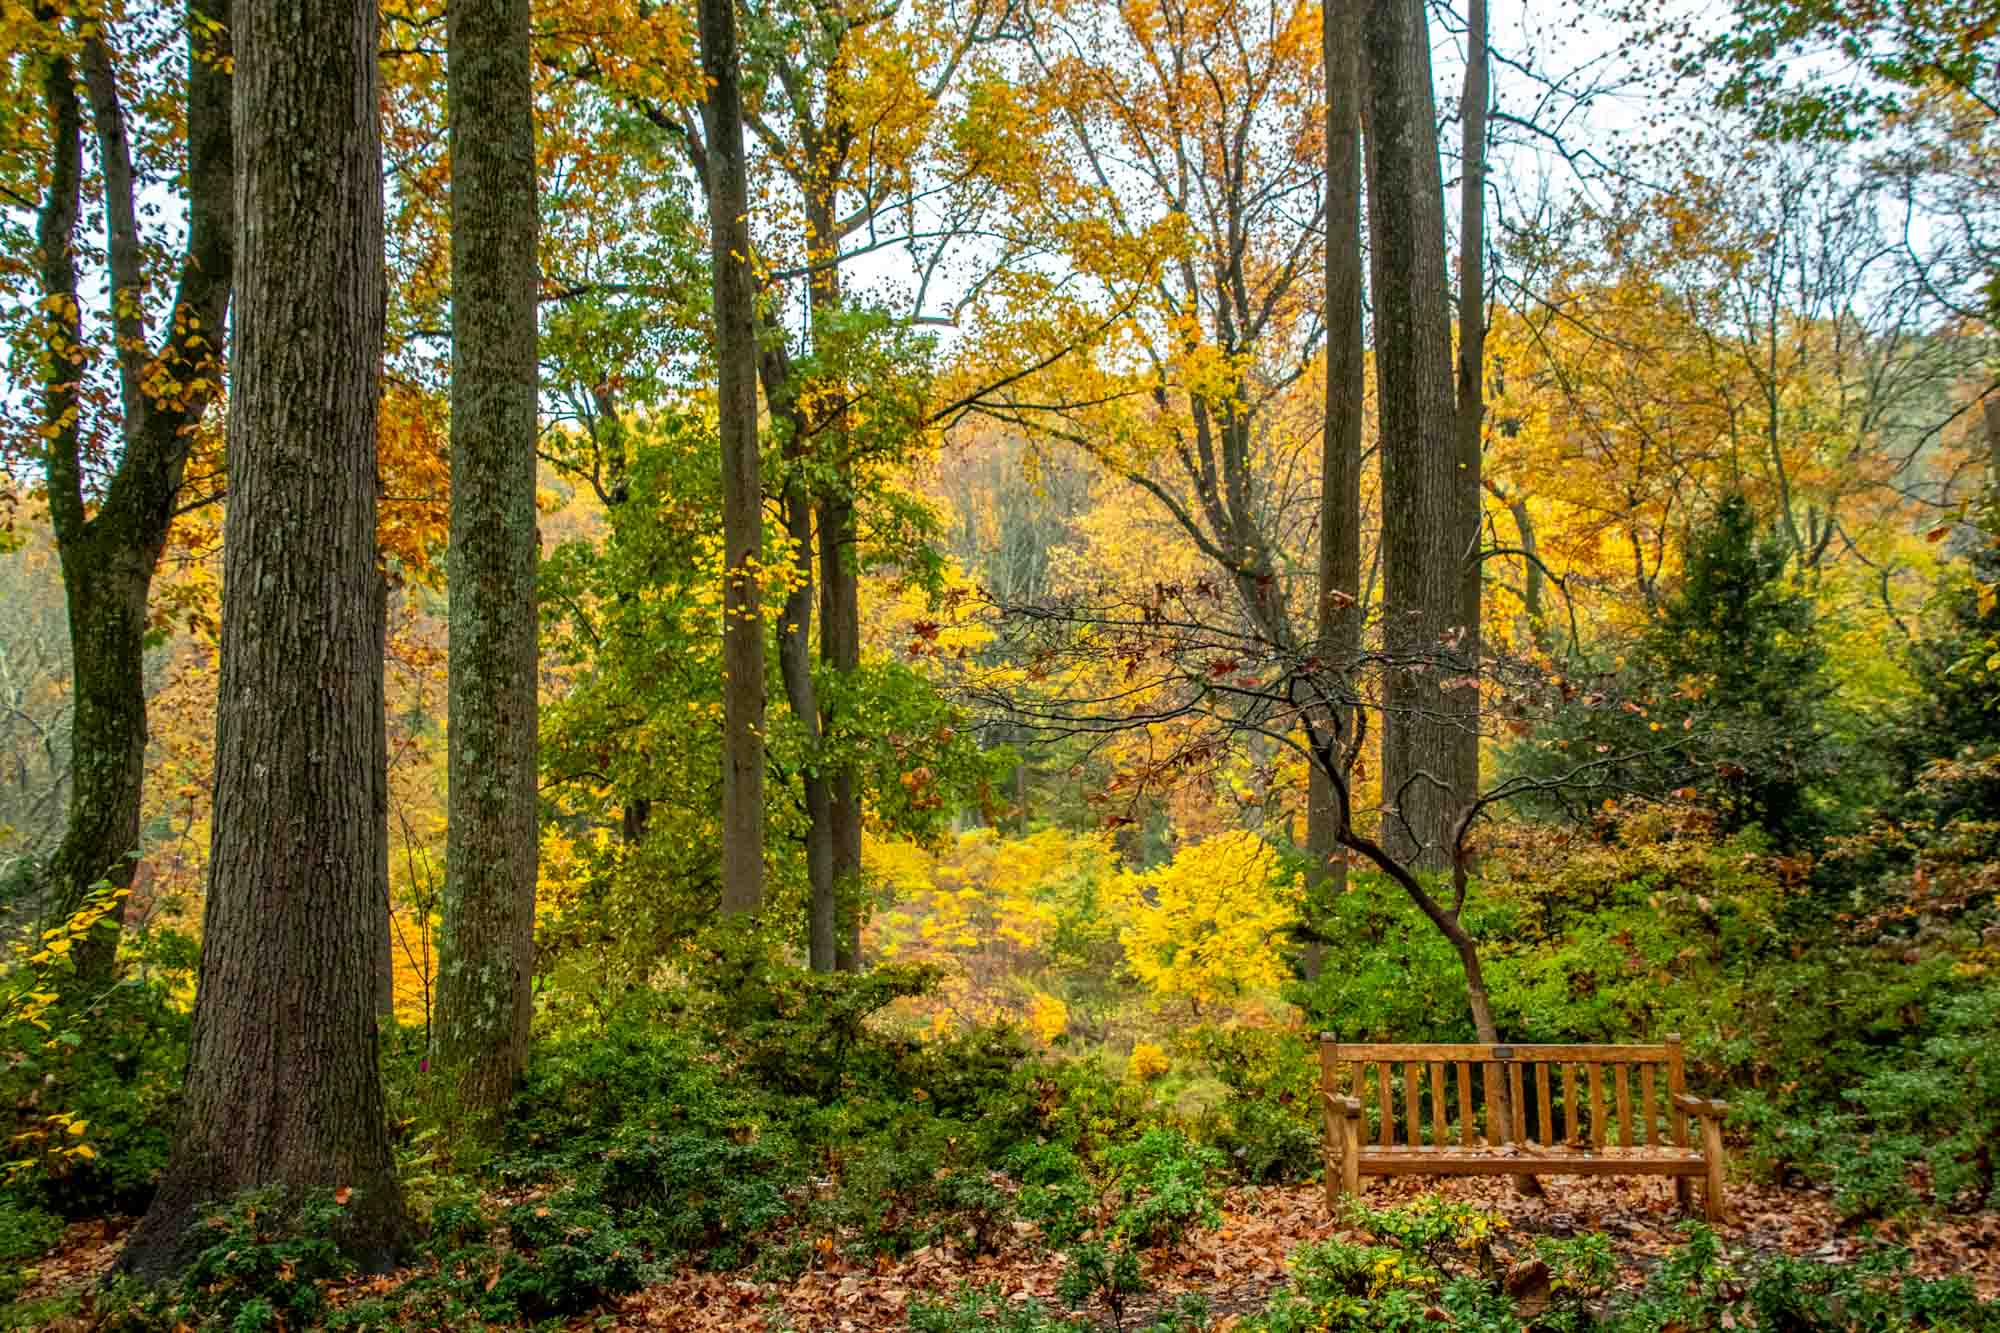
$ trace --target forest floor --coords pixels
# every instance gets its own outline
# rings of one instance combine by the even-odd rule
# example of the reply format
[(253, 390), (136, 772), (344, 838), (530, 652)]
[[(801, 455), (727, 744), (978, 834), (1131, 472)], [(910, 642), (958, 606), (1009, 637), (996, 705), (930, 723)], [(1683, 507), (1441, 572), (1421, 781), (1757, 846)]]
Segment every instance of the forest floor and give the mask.
[[(811, 1272), (791, 1281), (756, 1280), (745, 1274), (685, 1272), (618, 1302), (610, 1311), (569, 1321), (574, 1328), (674, 1329), (692, 1333), (882, 1333), (904, 1329), (913, 1302), (940, 1299), (966, 1284), (995, 1288), (1011, 1302), (1035, 1299), (1052, 1308), (1063, 1261), (1025, 1225), (998, 1253), (968, 1260), (943, 1247), (918, 1250), (897, 1261), (852, 1262), (828, 1252)], [(1156, 1290), (1125, 1313), (1125, 1327), (1137, 1327), (1181, 1293), (1205, 1296), (1217, 1330), (1228, 1330), (1238, 1317), (1261, 1309), (1287, 1281), (1286, 1257), (1299, 1246), (1349, 1232), (1329, 1219), (1319, 1186), (1236, 1187), (1225, 1193), (1222, 1226), (1152, 1256), (1147, 1275)], [(1853, 1260), (1878, 1242), (1909, 1247), (1915, 1275), (1966, 1275), (1986, 1299), (2000, 1298), (2000, 1214), (1989, 1212), (1862, 1228), (1843, 1224), (1823, 1193), (1739, 1184), (1729, 1191), (1734, 1218), (1717, 1232), (1733, 1253), (1765, 1255), (1778, 1252), (1835, 1263)], [(1435, 1190), (1501, 1214), (1506, 1223), (1495, 1246), (1503, 1266), (1538, 1236), (1600, 1231), (1612, 1239), (1624, 1288), (1639, 1288), (1678, 1236), (1671, 1183), (1661, 1179), (1548, 1178), (1543, 1197), (1522, 1196), (1507, 1179), (1370, 1181), (1364, 1193), (1376, 1205)], [(74, 1225), (63, 1246), (42, 1265), (35, 1293), (50, 1294), (92, 1282), (108, 1270), (127, 1228), (114, 1221)], [(335, 1302), (385, 1290), (405, 1275), (395, 1274), (348, 1282)]]

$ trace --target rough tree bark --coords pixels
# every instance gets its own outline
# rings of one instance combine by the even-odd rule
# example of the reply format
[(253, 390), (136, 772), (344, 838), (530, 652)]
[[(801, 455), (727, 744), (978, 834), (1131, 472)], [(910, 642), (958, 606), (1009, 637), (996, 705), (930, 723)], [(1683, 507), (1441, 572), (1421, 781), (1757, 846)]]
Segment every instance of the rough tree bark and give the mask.
[(1462, 673), (1458, 642), (1464, 631), (1461, 496), (1441, 180), (1425, 12), (1422, 0), (1369, 0), (1362, 27), (1367, 78), (1366, 145), (1382, 468), (1383, 639), (1390, 657), (1383, 724), (1383, 842), (1397, 860), (1429, 871), (1447, 865), (1454, 811), (1473, 794), (1462, 764), (1468, 690), (1443, 688), (1446, 681)]
[(762, 558), (757, 401), (758, 366), (739, 49), (733, 0), (699, 0), (700, 55), (709, 93), (703, 105), (713, 278), (717, 386), (723, 474), (724, 585), (723, 670), (722, 910), (727, 914), (755, 914), (763, 898), (763, 807), (765, 699), (763, 631), (758, 573)]
[[(1347, 0), (1327, 0), (1323, 10), (1323, 54), (1327, 89), (1326, 322), (1328, 337), (1318, 562), (1316, 651), (1333, 692), (1353, 669), (1360, 651), (1360, 473), (1364, 394), (1364, 349), (1361, 266), (1359, 69), (1355, 59), (1353, 17)], [(1346, 874), (1335, 794), (1327, 778), (1315, 767), (1310, 771), (1307, 841), (1311, 861), (1310, 884), (1323, 901), (1344, 890)], [(1313, 716), (1337, 746), (1346, 746), (1353, 720), (1321, 709)], [(1306, 972), (1316, 977), (1323, 948), (1315, 940), (1306, 951)]]
[(202, 1239), (198, 1208), (256, 1186), (349, 1188), (345, 1243), (371, 1265), (390, 1262), (409, 1229), (387, 1135), (373, 1001), (380, 894), (373, 781), (384, 664), (375, 631), (377, 414), (384, 313), (376, 7), (367, 1), (307, 6), (245, 0), (235, 7), (235, 146), (241, 219), (229, 448), (232, 490), (226, 520), (214, 824), (199, 980), (178, 1132), (156, 1199), (120, 1257), (124, 1268), (155, 1279), (177, 1270)]
[[(1481, 650), (1483, 564), (1479, 556), (1482, 539), (1482, 461), (1485, 408), (1484, 353), (1486, 335), (1484, 194), (1488, 100), (1488, 20), (1486, 0), (1468, 0), (1467, 62), (1460, 107), (1462, 129), (1458, 325), (1457, 406), (1458, 469), (1454, 480), (1455, 527), (1462, 565), (1458, 624), (1464, 627), (1460, 648), (1473, 676), (1477, 676)], [(1457, 713), (1469, 715), (1457, 737), (1452, 766), (1455, 795), (1460, 806), (1474, 797), (1479, 785), (1479, 702), (1475, 685), (1454, 705)]]
[(448, 21), (452, 274), (451, 496), (449, 557), (449, 826), (435, 1041), (441, 1073), (453, 1082), (460, 1110), (488, 1125), (502, 1112), (527, 1059), (531, 1012), (537, 851), (537, 676), (535, 449), (537, 429), (537, 211), (528, 0), (455, 0)]
[[(73, 357), (82, 353), (74, 251), (80, 201), (83, 113), (70, 60), (53, 60), (44, 81), (52, 153), (50, 179), (37, 222), (41, 285), (48, 311), (43, 408), (47, 445), (43, 465), (65, 589), (73, 660), (73, 774), (65, 833), (46, 871), (44, 899), (54, 917), (68, 917), (100, 881), (129, 887), (137, 848), (147, 734), (143, 645), (150, 583), (177, 507), (191, 443), (218, 383), (235, 241), (229, 77), (227, 67), (228, 0), (193, 0), (188, 6), (187, 163), (188, 229), (173, 310), (157, 348), (151, 348), (142, 309), (146, 279), (138, 219), (137, 187), (116, 73), (102, 35), (82, 38), (78, 57), (102, 169), (108, 261), (122, 414), (120, 458), (93, 514), (85, 502)], [(78, 982), (100, 987), (112, 977), (123, 906), (74, 952)]]

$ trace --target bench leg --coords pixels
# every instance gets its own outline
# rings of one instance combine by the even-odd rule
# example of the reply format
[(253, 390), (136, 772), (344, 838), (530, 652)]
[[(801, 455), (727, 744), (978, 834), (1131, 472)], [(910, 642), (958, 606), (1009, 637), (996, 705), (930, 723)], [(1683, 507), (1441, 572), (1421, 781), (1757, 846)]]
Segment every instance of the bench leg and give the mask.
[(1691, 1215), (1693, 1206), (1693, 1191), (1691, 1178), (1687, 1176), (1674, 1176), (1673, 1181), (1676, 1209), (1683, 1216)]
[(1359, 1121), (1355, 1118), (1343, 1118), (1342, 1149), (1342, 1181), (1345, 1194), (1349, 1197), (1358, 1197), (1360, 1191), (1359, 1176)]
[(1713, 1116), (1704, 1115), (1700, 1120), (1705, 1168), (1704, 1204), (1706, 1220), (1712, 1224), (1718, 1224), (1729, 1220), (1724, 1192), (1725, 1159), (1719, 1120)]

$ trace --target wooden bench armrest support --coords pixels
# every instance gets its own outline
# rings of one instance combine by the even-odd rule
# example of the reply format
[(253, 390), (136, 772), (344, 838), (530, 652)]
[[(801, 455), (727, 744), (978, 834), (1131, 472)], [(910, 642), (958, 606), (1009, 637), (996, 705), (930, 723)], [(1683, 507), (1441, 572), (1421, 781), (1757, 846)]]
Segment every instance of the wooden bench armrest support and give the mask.
[(1685, 1093), (1673, 1093), (1671, 1097), (1673, 1104), (1680, 1110), (1704, 1119), (1720, 1119), (1726, 1115), (1728, 1110), (1727, 1103), (1720, 1100), (1699, 1098)]

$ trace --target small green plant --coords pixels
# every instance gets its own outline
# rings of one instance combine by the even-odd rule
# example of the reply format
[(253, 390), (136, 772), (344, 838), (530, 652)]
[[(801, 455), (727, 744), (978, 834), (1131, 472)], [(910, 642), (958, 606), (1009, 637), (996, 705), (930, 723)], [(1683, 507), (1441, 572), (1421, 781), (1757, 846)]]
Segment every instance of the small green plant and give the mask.
[(1052, 1313), (1036, 1301), (1010, 1302), (998, 1286), (963, 1286), (945, 1301), (914, 1301), (907, 1317), (907, 1326), (911, 1333), (1080, 1333), (1089, 1325)]
[(11, 1299), (31, 1278), (33, 1271), (29, 1265), (43, 1256), (62, 1237), (63, 1225), (60, 1219), (38, 1208), (7, 1198), (0, 1198), (0, 1301)]
[(1106, 1151), (1103, 1160), (1118, 1204), (1111, 1234), (1142, 1248), (1176, 1244), (1195, 1226), (1212, 1228), (1220, 1222), (1212, 1180), (1225, 1167), (1225, 1160), (1217, 1150), (1194, 1143), (1176, 1129), (1152, 1128), (1135, 1141)]
[(1009, 1172), (1021, 1185), (1014, 1204), (1021, 1216), (1039, 1224), (1044, 1241), (1060, 1247), (1076, 1239), (1088, 1229), (1094, 1190), (1081, 1161), (1068, 1147), (1056, 1142), (1018, 1145), (1005, 1161)]
[(1126, 1311), (1133, 1300), (1150, 1289), (1143, 1275), (1138, 1252), (1125, 1240), (1091, 1240), (1072, 1246), (1067, 1253), (1067, 1262), (1057, 1288), (1059, 1296), (1069, 1307), (1081, 1309), (1094, 1300), (1101, 1301), (1112, 1317), (1114, 1328), (1123, 1328)]

